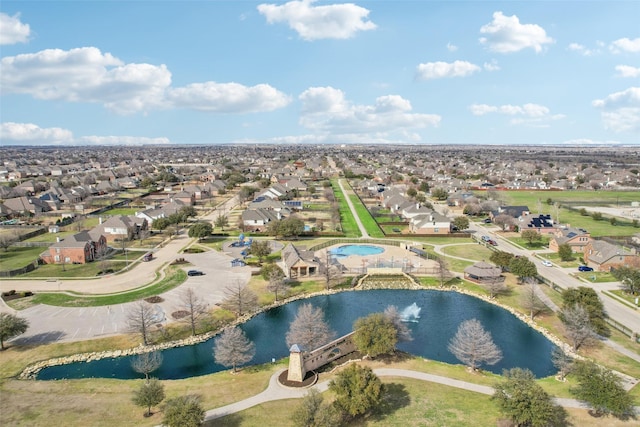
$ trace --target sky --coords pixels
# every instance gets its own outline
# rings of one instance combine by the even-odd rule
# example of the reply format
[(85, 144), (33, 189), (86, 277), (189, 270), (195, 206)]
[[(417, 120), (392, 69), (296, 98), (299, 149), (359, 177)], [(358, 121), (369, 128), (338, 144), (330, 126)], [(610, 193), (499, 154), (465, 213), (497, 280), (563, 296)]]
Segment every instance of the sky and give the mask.
[(329, 0), (258, 1), (240, 0), (48, 0), (3, 0), (0, 6), (0, 145), (115, 145), (265, 143), (274, 144), (415, 144), (640, 145), (640, 1), (483, 1), (379, 0), (344, 2)]

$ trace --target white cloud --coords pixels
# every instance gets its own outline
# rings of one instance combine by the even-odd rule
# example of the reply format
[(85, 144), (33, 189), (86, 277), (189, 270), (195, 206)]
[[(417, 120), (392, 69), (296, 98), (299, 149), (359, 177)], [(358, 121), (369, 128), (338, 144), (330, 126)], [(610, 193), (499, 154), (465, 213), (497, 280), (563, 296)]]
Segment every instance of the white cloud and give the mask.
[(611, 130), (615, 132), (640, 132), (640, 87), (630, 87), (628, 89), (608, 95), (606, 98), (594, 100), (591, 104), (595, 107), (602, 109), (601, 115), (605, 129)]
[(159, 107), (163, 103), (164, 92), (171, 82), (171, 74), (164, 65), (156, 66), (149, 64), (126, 64), (108, 53), (103, 54), (100, 50), (94, 47), (84, 47), (66, 51), (59, 49), (49, 49), (34, 53), (2, 58), (2, 74), (0, 82), (6, 92), (28, 94), (38, 99), (101, 103), (111, 110), (121, 113), (131, 113)]
[(369, 10), (351, 3), (316, 6), (311, 5), (317, 0), (289, 1), (283, 5), (265, 4), (260, 4), (257, 8), (260, 13), (265, 16), (269, 24), (286, 22), (290, 28), (297, 32), (301, 38), (308, 41), (322, 39), (347, 39), (353, 36), (359, 31), (373, 30), (377, 26), (372, 22), (368, 20)]
[(487, 71), (496, 71), (500, 70), (500, 67), (495, 59), (489, 62), (485, 62), (483, 65), (483, 68)]
[(568, 140), (561, 142), (561, 144), (581, 146), (592, 145), (615, 145), (620, 144), (620, 141), (610, 140), (602, 141), (594, 140), (587, 138), (575, 138), (577, 139)]
[(121, 145), (167, 145), (172, 143), (168, 138), (164, 137), (150, 138), (152, 137), (124, 136), (87, 136), (79, 138), (74, 143), (78, 145), (85, 145), (89, 144), (96, 145), (112, 145), (116, 146)]
[(365, 134), (370, 138), (380, 138), (385, 139), (392, 135), (405, 139), (410, 129), (418, 129), (437, 126), (442, 118), (438, 115), (413, 113), (411, 103), (397, 94), (378, 97), (374, 105), (354, 105), (347, 101), (342, 91), (331, 87), (314, 87), (306, 90), (298, 97), (302, 103), (302, 114), (299, 123), (306, 128), (314, 131), (332, 135)]
[(290, 98), (270, 85), (264, 84), (249, 87), (236, 83), (226, 83), (207, 82), (191, 84), (185, 87), (169, 89), (168, 98), (174, 107), (189, 108), (195, 110), (228, 113), (238, 113), (270, 111), (284, 107), (290, 102)]
[(48, 128), (43, 128), (31, 123), (25, 123), (5, 122), (0, 124), (0, 137), (6, 144), (22, 144), (27, 143), (46, 144), (51, 143), (56, 144), (69, 143), (73, 141), (73, 136), (72, 132), (66, 129), (56, 127)]
[(1, 63), (0, 85), (6, 93), (28, 94), (38, 99), (77, 102), (100, 103), (110, 110), (120, 114), (129, 114), (176, 107), (223, 113), (270, 111), (287, 105), (290, 101), (288, 97), (271, 86), (264, 84), (248, 87), (235, 83), (219, 83), (213, 82), (195, 83), (179, 88), (171, 88), (171, 74), (165, 65), (155, 65), (144, 63), (124, 63), (109, 53), (103, 53), (95, 47), (84, 47), (69, 50), (49, 49), (34, 53), (2, 58)]
[(25, 43), (29, 40), (30, 32), (30, 26), (21, 22), (19, 13), (13, 16), (10, 16), (4, 13), (0, 13), (0, 45), (6, 45), (20, 43)]
[(625, 65), (618, 65), (614, 68), (618, 73), (617, 77), (630, 78), (640, 77), (640, 67), (636, 67)]
[(521, 24), (517, 15), (506, 16), (500, 11), (493, 13), (493, 21), (481, 27), (480, 32), (485, 35), (479, 39), (482, 44), (487, 45), (490, 51), (501, 53), (510, 53), (519, 51), (528, 48), (534, 49), (536, 53), (543, 51), (544, 45), (554, 43), (554, 40), (546, 35), (546, 31), (541, 27), (535, 24)]
[(447, 43), (447, 50), (450, 52), (454, 52), (458, 50), (458, 48), (457, 46), (450, 43)]
[(631, 53), (640, 53), (640, 37), (635, 39), (623, 38), (613, 41), (609, 46), (610, 51), (613, 53), (620, 53), (624, 52)]
[(577, 52), (584, 56), (592, 56), (600, 53), (600, 49), (589, 49), (582, 45), (578, 43), (570, 43), (567, 48), (568, 50)]
[(468, 108), (474, 116), (482, 116), (493, 113), (497, 113), (513, 117), (509, 122), (515, 125), (522, 124), (539, 127), (548, 126), (548, 121), (558, 120), (566, 117), (561, 114), (552, 115), (548, 107), (538, 104), (528, 103), (520, 106), (508, 104), (498, 106), (494, 106), (485, 104), (473, 104)]
[(163, 137), (155, 138), (131, 136), (86, 136), (74, 138), (73, 133), (69, 130), (57, 127), (47, 128), (42, 128), (35, 124), (31, 123), (25, 123), (5, 122), (0, 124), (0, 138), (7, 145), (75, 145), (144, 145), (148, 144), (155, 145), (164, 145), (172, 143), (169, 139)]
[(466, 61), (461, 61), (457, 60), (452, 63), (448, 63), (439, 61), (420, 64), (417, 67), (417, 78), (424, 80), (452, 77), (465, 77), (481, 70), (479, 66)]

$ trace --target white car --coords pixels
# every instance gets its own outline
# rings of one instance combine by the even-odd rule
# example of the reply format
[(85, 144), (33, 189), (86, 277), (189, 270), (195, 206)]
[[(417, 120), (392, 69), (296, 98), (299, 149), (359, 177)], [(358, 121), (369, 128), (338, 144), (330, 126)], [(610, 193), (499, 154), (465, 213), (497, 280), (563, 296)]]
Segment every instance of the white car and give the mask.
[(542, 266), (543, 265), (547, 267), (551, 267), (554, 265), (549, 261), (547, 260), (543, 260), (542, 262)]

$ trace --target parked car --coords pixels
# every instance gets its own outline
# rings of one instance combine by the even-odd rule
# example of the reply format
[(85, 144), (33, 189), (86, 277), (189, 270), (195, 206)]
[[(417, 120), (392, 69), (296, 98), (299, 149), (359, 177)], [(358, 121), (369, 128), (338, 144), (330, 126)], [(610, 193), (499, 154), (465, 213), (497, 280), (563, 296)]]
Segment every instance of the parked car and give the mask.
[(544, 260), (541, 262), (543, 266), (550, 267), (554, 266), (553, 265), (550, 261), (546, 260)]
[(594, 270), (593, 268), (585, 265), (582, 265), (578, 267), (578, 270), (582, 272), (589, 272)]
[(481, 240), (485, 242), (489, 242), (487, 241), (491, 240), (489, 236), (485, 235), (483, 235), (482, 237), (481, 235)]
[(489, 244), (493, 246), (497, 246), (499, 244), (494, 240), (490, 239), (486, 242)]
[(200, 276), (205, 274), (201, 271), (197, 270), (189, 270), (187, 273), (188, 276)]
[(486, 218), (482, 221), (486, 224), (488, 224), (492, 223), (492, 220), (490, 218)]

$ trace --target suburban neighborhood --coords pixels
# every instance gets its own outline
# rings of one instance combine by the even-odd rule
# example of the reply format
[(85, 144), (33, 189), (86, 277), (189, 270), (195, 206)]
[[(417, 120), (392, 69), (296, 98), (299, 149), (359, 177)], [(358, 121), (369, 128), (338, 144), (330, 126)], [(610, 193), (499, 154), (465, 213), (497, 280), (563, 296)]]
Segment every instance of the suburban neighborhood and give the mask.
[[(200, 147), (50, 148), (5, 147), (0, 155), (0, 266), (1, 314), (9, 321), (27, 320), (24, 327), (2, 332), (5, 349), (0, 357), (10, 362), (3, 375), (2, 394), (17, 405), (23, 390), (49, 383), (38, 376), (50, 367), (85, 360), (82, 354), (96, 343), (114, 339), (94, 348), (122, 351), (133, 357), (212, 340), (217, 344), (227, 332), (271, 308), (314, 296), (381, 289), (404, 289), (462, 293), (506, 309), (576, 360), (594, 360), (614, 372), (626, 396), (637, 402), (640, 373), (640, 322), (638, 298), (640, 290), (640, 153), (634, 148), (515, 147), (508, 150), (467, 146), (409, 146), (405, 147), (228, 145)], [(236, 393), (234, 401), (202, 388), (204, 425), (212, 425), (254, 405), (285, 398), (307, 399), (306, 374), (312, 371), (319, 391), (328, 390), (336, 368), (361, 357), (380, 375), (397, 375), (409, 366), (417, 379), (416, 362), (387, 362), (358, 346), (358, 328), (345, 336), (305, 345), (300, 342), (278, 350), (292, 353), (264, 368), (275, 378), (289, 371), (288, 389), (273, 382), (261, 402), (250, 404), (250, 394)], [(588, 335), (578, 337), (568, 319), (578, 292), (598, 301), (600, 313)], [(572, 398), (567, 384), (554, 400), (567, 409), (574, 425), (597, 425), (597, 418), (590, 419), (588, 401)], [(499, 382), (478, 380), (476, 367), (457, 373), (469, 393), (493, 394)], [(251, 358), (234, 360), (231, 379), (214, 372), (207, 374), (222, 387), (250, 375)], [(135, 309), (147, 309), (152, 320), (142, 330)], [(630, 413), (608, 417), (618, 425), (632, 424)], [(160, 418), (137, 417), (134, 425), (155, 425)], [(9, 425), (22, 423), (20, 411), (11, 413)], [(92, 354), (91, 359), (112, 358), (109, 352)], [(333, 425), (346, 425), (355, 419), (344, 417)], [(446, 375), (434, 381), (450, 386)], [(191, 319), (191, 329), (184, 329), (184, 318)]]

